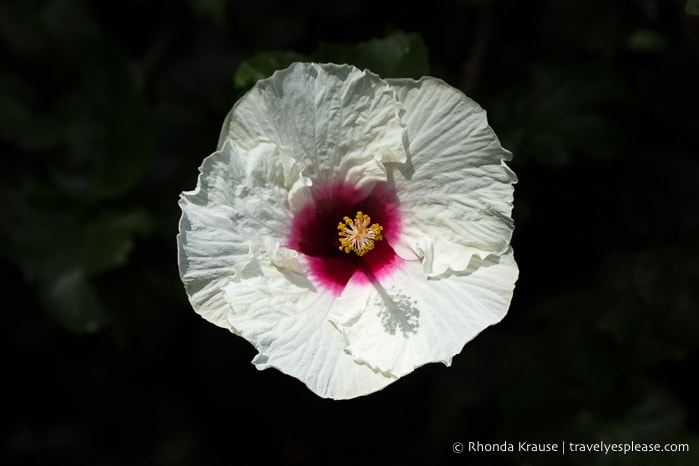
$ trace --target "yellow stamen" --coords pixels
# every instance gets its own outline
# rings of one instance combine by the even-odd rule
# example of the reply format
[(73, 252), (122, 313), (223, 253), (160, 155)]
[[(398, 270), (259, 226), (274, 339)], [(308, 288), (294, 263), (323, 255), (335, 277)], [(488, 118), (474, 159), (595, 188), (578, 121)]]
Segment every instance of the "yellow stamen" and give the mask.
[(374, 242), (383, 239), (382, 233), (383, 227), (376, 223), (370, 224), (371, 218), (360, 211), (357, 211), (354, 221), (345, 215), (344, 222), (338, 223), (338, 230), (340, 245), (339, 249), (347, 253), (351, 251), (355, 252), (358, 256), (362, 256), (366, 253), (374, 248)]

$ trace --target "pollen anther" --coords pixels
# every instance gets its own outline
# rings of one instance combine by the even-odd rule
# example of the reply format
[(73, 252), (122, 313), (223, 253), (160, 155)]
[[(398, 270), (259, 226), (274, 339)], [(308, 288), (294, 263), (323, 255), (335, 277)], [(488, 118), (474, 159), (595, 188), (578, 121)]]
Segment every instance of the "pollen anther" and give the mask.
[(346, 216), (344, 217), (344, 221), (338, 224), (338, 232), (340, 244), (339, 249), (347, 253), (353, 252), (360, 256), (362, 256), (375, 247), (374, 242), (383, 239), (382, 233), (383, 227), (377, 223), (371, 224), (371, 218), (358, 210), (353, 220)]

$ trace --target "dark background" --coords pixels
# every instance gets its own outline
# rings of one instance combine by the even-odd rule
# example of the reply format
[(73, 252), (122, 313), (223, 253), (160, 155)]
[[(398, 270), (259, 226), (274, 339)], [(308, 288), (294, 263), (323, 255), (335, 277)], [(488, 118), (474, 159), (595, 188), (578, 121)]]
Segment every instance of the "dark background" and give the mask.
[[(439, 464), (699, 465), (698, 339), (699, 125), (699, 17), (686, 13), (684, 0), (433, 0), (419, 4), (349, 0), (342, 2), (263, 0), (119, 1), (17, 0), (0, 3), (0, 272), (3, 278), (2, 368), (4, 389), (0, 463), (15, 465)], [(521, 271), (508, 317), (469, 343), (449, 368), (432, 363), (378, 393), (349, 402), (320, 399), (295, 380), (271, 369), (260, 373), (249, 362), (256, 352), (247, 342), (202, 320), (190, 308), (176, 269), (177, 195), (195, 186), (199, 163), (214, 150), (225, 114), (250, 83), (233, 81), (240, 63), (258, 53), (275, 49), (316, 57), (322, 41), (327, 57), (344, 57), (355, 44), (408, 32), (415, 47), (406, 55), (408, 73), (424, 68), (420, 43), (425, 45), (430, 73), (465, 91), (488, 110), (490, 123), (514, 157), (511, 166), (516, 171), (514, 249)], [(520, 442), (682, 442), (690, 445), (691, 453), (630, 454), (452, 453), (453, 442)]]

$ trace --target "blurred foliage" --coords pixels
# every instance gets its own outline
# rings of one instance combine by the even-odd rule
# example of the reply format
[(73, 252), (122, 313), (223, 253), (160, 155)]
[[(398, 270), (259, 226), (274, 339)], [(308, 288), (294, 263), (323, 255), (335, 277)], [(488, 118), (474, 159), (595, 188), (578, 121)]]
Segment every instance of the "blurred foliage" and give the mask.
[(687, 0), (686, 9), (687, 12), (691, 14), (698, 15), (699, 15), (699, 1), (697, 0)]
[[(358, 0), (333, 4), (319, 0), (281, 1), (184, 0), (175, 2), (46, 0), (0, 2), (0, 219), (0, 254), (7, 298), (3, 339), (10, 382), (0, 455), (4, 464), (148, 464), (161, 465), (253, 463), (288, 464), (352, 464), (368, 460), (390, 464), (693, 465), (699, 451), (699, 385), (693, 376), (699, 362), (699, 199), (694, 191), (699, 181), (699, 93), (699, 25), (695, 0), (529, 0), (439, 0), (420, 8)], [(509, 317), (468, 344), (449, 369), (430, 364), (375, 395), (341, 403), (318, 399), (296, 381), (275, 371), (258, 372), (249, 362), (255, 352), (246, 342), (202, 321), (192, 311), (177, 275), (176, 244), (179, 192), (193, 188), (201, 160), (215, 148), (220, 125), (236, 98), (257, 81), (298, 60), (348, 62), (387, 77), (419, 77), (430, 72), (465, 91), (487, 110), (490, 123), (514, 157), (511, 165), (517, 174), (514, 248), (521, 271)], [(452, 442), (678, 442), (690, 444), (690, 453), (553, 455), (514, 453), (453, 454)]]
[[(40, 300), (57, 320), (74, 332), (91, 332), (102, 328), (110, 319), (92, 283), (93, 277), (113, 268), (124, 266), (135, 235), (147, 235), (151, 221), (147, 211), (134, 204), (117, 202), (132, 190), (144, 175), (153, 151), (153, 136), (146, 103), (139, 87), (138, 77), (128, 56), (100, 30), (99, 26), (76, 1), (4, 3), (0, 9), (0, 31), (14, 66), (0, 75), (0, 101), (5, 109), (0, 118), (0, 136), (10, 147), (5, 152), (23, 169), (6, 175), (13, 182), (5, 188), (7, 200), (3, 206), (3, 218), (12, 219), (13, 228), (3, 233), (3, 254), (17, 263), (28, 281), (36, 286)], [(51, 79), (36, 79), (37, 74)], [(107, 209), (106, 202), (115, 202)]]
[(366, 68), (378, 74), (384, 78), (411, 78), (418, 79), (422, 76), (429, 74), (429, 68), (427, 50), (420, 34), (414, 33), (409, 34), (399, 31), (394, 31), (385, 37), (355, 44), (337, 44), (322, 42), (311, 56), (313, 61), (324, 62), (347, 63), (362, 69)]
[(294, 52), (278, 51), (271, 51), (267, 52), (262, 52), (241, 63), (238, 68), (234, 77), (234, 86), (238, 89), (245, 90), (249, 89), (259, 80), (270, 77), (275, 71), (283, 69), (295, 62), (301, 62), (308, 61), (308, 58), (303, 55)]
[(531, 155), (541, 164), (566, 165), (576, 158), (583, 157), (601, 160), (614, 158), (620, 154), (623, 144), (612, 122), (613, 114), (602, 113), (599, 109), (619, 107), (625, 103), (626, 91), (621, 77), (613, 71), (596, 66), (585, 65), (562, 68), (545, 65), (530, 64), (524, 85), (519, 88), (504, 91), (491, 107), (495, 118), (507, 118), (510, 125), (504, 125), (501, 137), (505, 146), (525, 157)]
[(208, 18), (213, 23), (220, 27), (225, 27), (226, 21), (226, 14), (230, 0), (193, 0), (189, 2), (194, 13)]
[(274, 71), (282, 69), (297, 61), (310, 61), (324, 63), (350, 64), (362, 69), (368, 69), (384, 78), (392, 78), (411, 77), (416, 79), (429, 74), (429, 67), (426, 48), (420, 35), (415, 33), (409, 34), (399, 31), (394, 31), (385, 37), (355, 44), (343, 44), (323, 42), (308, 56), (288, 51), (271, 51), (261, 52), (240, 64), (234, 78), (235, 88), (247, 90), (257, 81), (271, 76)]

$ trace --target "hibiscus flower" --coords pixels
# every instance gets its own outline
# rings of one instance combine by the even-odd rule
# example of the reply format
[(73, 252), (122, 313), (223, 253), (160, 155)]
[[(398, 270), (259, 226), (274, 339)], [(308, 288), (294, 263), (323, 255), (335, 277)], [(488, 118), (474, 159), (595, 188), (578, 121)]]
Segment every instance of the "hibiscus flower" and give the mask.
[(438, 79), (386, 79), (348, 65), (297, 63), (256, 84), (232, 109), (223, 125), (217, 151), (203, 161), (195, 190), (182, 193), (178, 245), (180, 274), (194, 310), (205, 319), (247, 339), (259, 352), (253, 361), (258, 369), (273, 367), (302, 381), (322, 398), (347, 399), (375, 392), (430, 361), (447, 364), (483, 329), (502, 320), (508, 310), (518, 272), (510, 244), (513, 227), (511, 213), (515, 175), (504, 163), (511, 158), (487, 123), (485, 112), (465, 95)]

